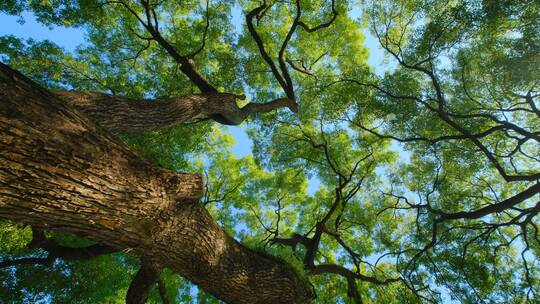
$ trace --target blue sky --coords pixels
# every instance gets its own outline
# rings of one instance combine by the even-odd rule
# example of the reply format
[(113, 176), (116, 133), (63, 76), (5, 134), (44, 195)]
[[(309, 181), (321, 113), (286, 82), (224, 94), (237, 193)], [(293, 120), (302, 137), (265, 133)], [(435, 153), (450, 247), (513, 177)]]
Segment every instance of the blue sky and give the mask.
[(43, 40), (48, 39), (63, 47), (69, 51), (73, 51), (77, 45), (84, 43), (84, 34), (82, 30), (77, 28), (53, 27), (47, 27), (37, 22), (32, 13), (24, 12), (20, 17), (16, 16), (7, 15), (4, 13), (0, 13), (0, 36), (13, 35), (22, 38), (32, 38), (38, 40)]

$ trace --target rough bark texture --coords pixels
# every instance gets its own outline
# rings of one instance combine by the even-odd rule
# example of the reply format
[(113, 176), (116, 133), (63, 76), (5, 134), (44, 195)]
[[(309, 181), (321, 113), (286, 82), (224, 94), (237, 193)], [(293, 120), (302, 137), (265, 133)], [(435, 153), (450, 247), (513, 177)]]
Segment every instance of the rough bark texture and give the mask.
[(296, 110), (294, 102), (286, 98), (276, 100), (263, 104), (251, 103), (242, 108), (238, 107), (236, 103), (237, 95), (225, 93), (216, 93), (150, 100), (140, 99), (134, 99), (100, 93), (69, 91), (55, 91), (54, 94), (73, 106), (101, 125), (107, 130), (114, 133), (123, 132), (137, 132), (154, 130), (172, 126), (191, 121), (203, 119), (212, 119), (220, 123), (228, 125), (237, 125), (243, 122), (250, 114), (268, 112), (278, 108), (287, 107)]
[(121, 250), (127, 249), (161, 267), (169, 267), (217, 297), (229, 303), (303, 303), (313, 296), (310, 290), (291, 269), (277, 260), (245, 248), (227, 235), (196, 200), (202, 195), (203, 183), (200, 175), (175, 173), (161, 169), (142, 159), (126, 146), (88, 120), (76, 110), (7, 66), (0, 63), (0, 217), (30, 224), (35, 227), (65, 231), (87, 237), (107, 246)]

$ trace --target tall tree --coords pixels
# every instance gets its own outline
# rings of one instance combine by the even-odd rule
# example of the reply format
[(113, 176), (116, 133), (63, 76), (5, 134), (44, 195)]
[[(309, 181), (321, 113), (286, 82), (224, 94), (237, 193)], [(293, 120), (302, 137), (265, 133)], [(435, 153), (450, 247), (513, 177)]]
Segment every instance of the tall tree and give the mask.
[[(355, 4), (342, 0), (246, 1), (55, 0), (51, 1), (10, 1), (0, 4), (0, 10), (14, 15), (30, 10), (43, 25), (79, 27), (85, 32), (86, 42), (71, 53), (49, 41), (23, 40), (14, 36), (0, 37), (0, 76), (0, 207), (1, 299), (10, 302), (77, 302), (288, 303), (409, 303), (459, 301), (466, 303), (537, 303), (540, 278), (538, 220), (540, 209), (540, 88), (540, 5), (535, 1), (363, 1)], [(239, 158), (230, 151), (234, 140), (219, 126), (243, 124), (253, 143), (252, 154)], [(386, 65), (369, 67), (364, 35), (368, 33), (384, 52)]]

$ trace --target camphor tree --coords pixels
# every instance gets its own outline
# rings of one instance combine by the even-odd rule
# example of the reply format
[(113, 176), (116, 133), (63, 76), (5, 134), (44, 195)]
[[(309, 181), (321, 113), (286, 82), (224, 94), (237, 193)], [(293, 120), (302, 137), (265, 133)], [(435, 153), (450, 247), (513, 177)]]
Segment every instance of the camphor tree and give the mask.
[[(0, 302), (103, 303), (121, 302), (206, 303), (388, 303), (540, 303), (540, 238), (538, 229), (540, 204), (540, 8), (538, 1), (352, 1), (333, 0), (259, 1), (13, 0), (0, 3), (1, 11), (15, 16), (29, 10), (44, 25), (78, 27), (86, 34), (86, 42), (71, 53), (49, 41), (24, 40), (14, 36), (0, 37), (0, 152)], [(252, 154), (238, 158), (231, 151), (233, 140), (222, 125), (243, 125), (253, 143)], [(369, 32), (384, 52), (386, 65), (370, 67), (363, 36)]]

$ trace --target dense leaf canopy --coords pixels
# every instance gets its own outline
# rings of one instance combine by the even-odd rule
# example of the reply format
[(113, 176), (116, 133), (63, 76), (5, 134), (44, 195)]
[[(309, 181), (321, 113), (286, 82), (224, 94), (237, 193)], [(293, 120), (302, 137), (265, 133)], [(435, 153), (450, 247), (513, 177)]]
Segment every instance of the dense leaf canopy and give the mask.
[[(229, 234), (247, 246), (279, 257), (313, 285), (317, 303), (414, 303), (455, 301), (462, 303), (540, 303), (540, 91), (540, 4), (536, 1), (385, 0), (356, 2), (337, 0), (258, 1), (48, 0), (2, 0), (0, 10), (15, 15), (30, 10), (44, 26), (79, 27), (85, 34), (85, 42), (71, 53), (52, 42), (0, 36), (0, 59), (51, 90), (93, 91), (136, 98), (160, 98), (202, 93), (225, 92), (248, 97), (238, 103), (266, 103), (284, 97), (294, 103), (270, 112), (252, 115), (241, 125), (253, 143), (252, 154), (238, 158), (231, 150), (235, 141), (224, 126), (211, 120), (194, 121), (167, 129), (119, 136), (161, 167), (186, 172), (203, 172), (205, 179), (204, 205)], [(56, 260), (47, 264), (6, 266), (11, 260), (47, 257), (48, 251), (27, 246), (32, 239), (32, 228), (5, 220), (0, 223), (0, 300), (7, 302), (97, 303), (122, 302), (140, 261), (128, 252), (104, 254), (87, 261)], [(168, 270), (162, 272), (158, 286), (152, 290), (149, 301), (159, 303), (162, 297), (180, 303), (217, 303), (216, 299), (178, 275)], [(93, 244), (75, 236), (47, 230), (47, 237), (57, 243), (72, 247)], [(369, 66), (369, 53), (383, 51), (385, 64)], [(366, 34), (377, 40), (380, 50), (365, 47)]]

